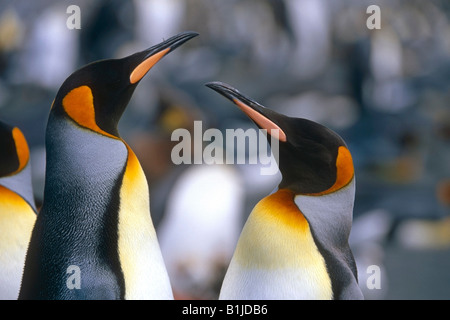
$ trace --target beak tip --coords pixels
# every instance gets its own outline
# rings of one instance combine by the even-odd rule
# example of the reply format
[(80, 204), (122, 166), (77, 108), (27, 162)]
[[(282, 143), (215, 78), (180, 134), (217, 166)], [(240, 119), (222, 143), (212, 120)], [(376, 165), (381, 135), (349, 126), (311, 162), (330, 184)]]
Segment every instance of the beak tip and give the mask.
[(236, 94), (237, 94), (237, 90), (225, 83), (218, 81), (212, 81), (214, 82), (209, 82), (204, 85), (206, 86), (227, 98), (231, 100), (233, 100), (234, 99)]
[(155, 64), (166, 55), (189, 40), (199, 35), (199, 33), (192, 31), (186, 31), (178, 34), (160, 43), (141, 52), (135, 54), (129, 57), (134, 61), (138, 60), (138, 64), (133, 69), (130, 74), (130, 83), (135, 84), (141, 80), (145, 75), (153, 66)]
[(199, 35), (200, 34), (194, 31), (184, 31), (186, 32), (182, 32), (168, 40), (169, 43), (172, 42), (169, 47), (170, 47), (170, 52), (184, 43), (195, 37)]
[(271, 133), (273, 129), (277, 130), (278, 134), (275, 138), (281, 141), (286, 142), (286, 135), (279, 125), (276, 124), (270, 117), (271, 113), (272, 115), (276, 112), (266, 110), (266, 108), (254, 100), (243, 95), (236, 89), (227, 84), (217, 81), (205, 83), (205, 86), (209, 87), (231, 101), (236, 105), (262, 129), (265, 129)]
[(199, 35), (199, 33), (194, 31), (186, 31), (185, 33), (191, 36), (191, 37), (195, 37)]
[(213, 81), (205, 83), (205, 86), (212, 88), (217, 88), (222, 87), (227, 88), (231, 88), (230, 86), (222, 82), (218, 81)]
[(207, 82), (209, 83), (205, 83), (205, 86), (216, 91), (217, 91), (220, 83), (218, 82)]
[(186, 31), (178, 34), (162, 42), (143, 51), (144, 54), (145, 52), (145, 58), (147, 58), (163, 50), (167, 50), (167, 54), (191, 39), (199, 35), (199, 33), (192, 31)]

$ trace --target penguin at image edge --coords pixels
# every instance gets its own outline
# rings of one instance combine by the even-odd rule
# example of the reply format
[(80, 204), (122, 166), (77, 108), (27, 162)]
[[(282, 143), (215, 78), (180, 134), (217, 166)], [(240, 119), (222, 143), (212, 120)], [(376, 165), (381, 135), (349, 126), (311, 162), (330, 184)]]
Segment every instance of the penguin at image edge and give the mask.
[(138, 159), (126, 142), (118, 135), (118, 123), (137, 85), (149, 70), (163, 57), (198, 34), (194, 32), (183, 32), (148, 49), (121, 59), (100, 60), (87, 65), (76, 71), (66, 79), (60, 88), (51, 107), (46, 130), (46, 172), (43, 204), (33, 230), (27, 255), (19, 299), (173, 299), (173, 294), (150, 214), (148, 184)]
[(358, 284), (356, 264), (348, 243), (352, 222), (355, 188), (354, 169), (351, 154), (342, 138), (330, 129), (307, 119), (289, 117), (266, 108), (225, 83), (212, 82), (205, 85), (231, 100), (261, 129), (267, 130), (268, 142), (275, 138), (279, 149), (274, 151), (275, 146), (271, 143), (272, 151), (278, 164), (282, 177), (277, 190), (257, 203), (245, 223), (222, 285), (219, 298), (224, 300), (247, 299), (253, 300), (276, 299), (364, 299)]
[(25, 137), (22, 131), (17, 127), (13, 127), (3, 122), (0, 122), (0, 234), (0, 300), (14, 300), (18, 298), (26, 253), (31, 234), (36, 218), (37, 211), (34, 199), (31, 175), (30, 158), (29, 148)]

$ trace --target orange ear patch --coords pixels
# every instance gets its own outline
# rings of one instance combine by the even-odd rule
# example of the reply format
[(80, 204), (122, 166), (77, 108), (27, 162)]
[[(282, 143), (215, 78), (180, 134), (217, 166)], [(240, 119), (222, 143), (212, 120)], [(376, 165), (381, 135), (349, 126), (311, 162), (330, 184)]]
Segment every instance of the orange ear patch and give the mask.
[(18, 172), (20, 171), (25, 167), (29, 160), (29, 150), (27, 142), (22, 132), (17, 127), (12, 130), (12, 135), (15, 142), (16, 150), (19, 162), (19, 166), (17, 170), (14, 172)]
[(110, 137), (114, 137), (101, 129), (97, 124), (95, 120), (95, 111), (92, 90), (87, 86), (81, 86), (72, 90), (63, 98), (62, 103), (63, 107), (65, 111), (75, 122), (81, 126)]
[(93, 97), (91, 89), (87, 86), (81, 86), (70, 91), (63, 99), (62, 104), (67, 114), (76, 122), (80, 125), (95, 131), (101, 130), (97, 125), (95, 121), (95, 111), (93, 101)]
[(130, 76), (130, 83), (133, 84), (141, 80), (150, 69), (163, 57), (170, 51), (170, 47), (166, 49), (158, 52), (152, 55), (138, 65), (132, 72)]
[(347, 185), (352, 179), (354, 175), (354, 170), (352, 158), (350, 151), (344, 146), (339, 146), (338, 153), (336, 161), (336, 168), (337, 172), (336, 176), (336, 180), (333, 186), (326, 190), (318, 193), (308, 194), (309, 195), (318, 196), (331, 193), (336, 191)]

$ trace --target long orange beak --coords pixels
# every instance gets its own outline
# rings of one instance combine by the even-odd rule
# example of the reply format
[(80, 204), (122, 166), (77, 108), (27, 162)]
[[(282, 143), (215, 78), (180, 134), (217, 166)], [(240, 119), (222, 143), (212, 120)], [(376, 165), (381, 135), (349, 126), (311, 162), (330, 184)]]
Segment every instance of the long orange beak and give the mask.
[(198, 35), (198, 33), (189, 31), (181, 33), (144, 51), (135, 55), (144, 55), (143, 60), (134, 68), (130, 74), (130, 83), (134, 84), (141, 80), (152, 67), (167, 54), (185, 42)]
[[(285, 142), (287, 141), (286, 135), (282, 128), (272, 120), (270, 115), (275, 112), (266, 108), (250, 98), (246, 97), (237, 90), (231, 86), (221, 82), (211, 82), (206, 84), (206, 86), (214, 90), (230, 100), (235, 104), (252, 120), (262, 129), (268, 130), (266, 131), (280, 141)], [(273, 135), (275, 131), (277, 134)]]

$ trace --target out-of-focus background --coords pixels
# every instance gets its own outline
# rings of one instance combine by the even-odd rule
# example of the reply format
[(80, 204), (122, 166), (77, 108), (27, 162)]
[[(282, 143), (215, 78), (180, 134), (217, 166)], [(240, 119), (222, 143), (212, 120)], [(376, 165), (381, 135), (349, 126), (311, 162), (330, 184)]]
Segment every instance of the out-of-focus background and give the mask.
[[(194, 120), (202, 121), (202, 129), (254, 128), (253, 124), (230, 102), (204, 86), (206, 82), (218, 80), (228, 83), (268, 107), (288, 115), (307, 118), (328, 126), (344, 137), (352, 153), (356, 170), (357, 187), (351, 243), (359, 270), (360, 284), (367, 299), (450, 299), (450, 2), (446, 0), (370, 0), (162, 0), (106, 1), (0, 0), (0, 119), (22, 129), (30, 145), (34, 188), (38, 205), (42, 200), (45, 170), (45, 127), (51, 103), (60, 85), (68, 75), (86, 63), (99, 59), (123, 57), (151, 46), (181, 31), (192, 30), (201, 33), (158, 63), (139, 85), (120, 123), (120, 133), (136, 152), (147, 175), (151, 193), (151, 209), (176, 296), (180, 299), (215, 299), (242, 225), (255, 203), (274, 189), (279, 181), (280, 176), (260, 176), (259, 165), (173, 165), (170, 151), (178, 142), (170, 140), (175, 128), (185, 128), (193, 132)], [(372, 4), (380, 7), (381, 28), (371, 30), (365, 24), (372, 14), (365, 11)], [(74, 12), (66, 12), (70, 4), (80, 7), (80, 29), (69, 29)]]

